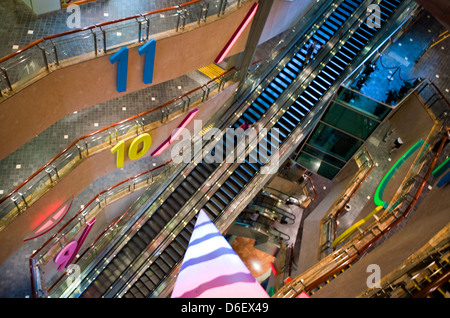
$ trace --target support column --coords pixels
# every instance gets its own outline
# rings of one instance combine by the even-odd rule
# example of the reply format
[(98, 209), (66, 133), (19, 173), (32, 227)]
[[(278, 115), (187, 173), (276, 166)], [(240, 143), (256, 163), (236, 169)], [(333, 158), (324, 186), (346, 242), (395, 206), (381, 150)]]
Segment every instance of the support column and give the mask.
[(234, 67), (240, 71), (238, 81), (242, 81), (246, 78), (246, 74), (254, 55), (257, 46), (266, 22), (268, 16), (272, 7), (274, 0), (260, 0), (259, 3), (258, 9), (252, 22), (251, 27), (247, 41), (246, 46), (244, 51), (229, 58), (227, 65), (227, 69)]

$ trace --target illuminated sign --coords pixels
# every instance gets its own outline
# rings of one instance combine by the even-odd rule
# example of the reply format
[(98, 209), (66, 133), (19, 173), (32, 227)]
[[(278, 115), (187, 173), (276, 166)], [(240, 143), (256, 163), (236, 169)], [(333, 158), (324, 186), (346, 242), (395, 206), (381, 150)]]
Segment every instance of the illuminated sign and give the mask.
[(372, 211), (364, 218), (355, 223), (346, 230), (341, 234), (332, 242), (332, 246), (335, 247), (341, 243), (349, 237), (359, 228), (376, 214), (383, 209), (388, 208), (388, 203), (383, 200), (382, 197), (384, 191), (387, 185), (394, 174), (406, 160), (424, 144), (424, 140), (422, 138), (412, 146), (389, 170), (382, 179), (377, 188), (374, 195), (374, 202), (377, 207)]
[[(128, 150), (128, 157), (132, 160), (136, 160), (142, 157), (149, 149), (152, 143), (152, 139), (150, 134), (144, 133), (133, 139), (130, 146)], [(158, 156), (168, 148), (179, 135), (183, 129), (185, 129), (189, 123), (194, 118), (198, 111), (198, 109), (194, 109), (186, 116), (180, 124), (174, 131), (169, 138), (156, 149), (151, 155), (153, 157)], [(111, 148), (111, 153), (116, 153), (116, 166), (119, 168), (123, 167), (125, 158), (125, 141), (121, 141)]]
[(232, 48), (244, 31), (255, 15), (258, 7), (258, 3), (254, 3), (244, 19), (236, 30), (233, 35), (217, 57), (215, 61), (218, 64), (222, 62), (225, 58)]
[(423, 145), (424, 141), (421, 139), (408, 150), (390, 169), (385, 175), (380, 183), (377, 188), (374, 197), (374, 203), (378, 206), (382, 206), (386, 209), (389, 204), (382, 200), (382, 195), (389, 181), (400, 166), (417, 150)]
[(58, 271), (63, 271), (68, 265), (72, 263), (73, 260), (77, 254), (85, 240), (91, 229), (96, 220), (95, 218), (90, 221), (86, 223), (86, 226), (78, 240), (72, 241), (65, 246), (57, 255), (54, 260), (55, 264), (58, 265)]
[(53, 229), (65, 216), (69, 210), (72, 204), (73, 200), (71, 197), (70, 201), (65, 202), (65, 203), (58, 208), (44, 221), (23, 241), (28, 241), (41, 236)]
[(173, 142), (179, 136), (182, 131), (182, 129), (185, 129), (189, 123), (194, 118), (198, 111), (198, 109), (195, 109), (191, 111), (174, 131), (169, 138), (154, 151), (151, 155), (153, 157), (157, 156), (164, 152)]

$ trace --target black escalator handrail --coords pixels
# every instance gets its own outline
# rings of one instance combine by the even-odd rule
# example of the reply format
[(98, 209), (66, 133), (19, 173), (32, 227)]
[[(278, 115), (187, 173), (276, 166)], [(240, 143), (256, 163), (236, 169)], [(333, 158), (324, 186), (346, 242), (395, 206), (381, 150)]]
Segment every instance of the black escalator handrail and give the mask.
[[(298, 94), (299, 90), (295, 90), (292, 92), (295, 85), (301, 85), (302, 88), (304, 88), (305, 80), (300, 84), (295, 82), (299, 79), (297, 77), (286, 90), (280, 95), (279, 100), (275, 103), (283, 105), (276, 111), (269, 110), (265, 115), (269, 119), (265, 119), (261, 126), (265, 128), (271, 128), (270, 122), (276, 121), (281, 117), (283, 110), (290, 104), (288, 104), (292, 99), (294, 94)], [(357, 10), (361, 16), (365, 16), (365, 10), (364, 1), (358, 8)], [(300, 74), (300, 77), (306, 77), (305, 81), (306, 80), (311, 79), (310, 72), (302, 72), (305, 70), (304, 68)], [(257, 146), (250, 141), (250, 144), (247, 149), (246, 156), (251, 151)], [(314, 71), (322, 67), (317, 63), (312, 63), (315, 67)], [(358, 17), (351, 18), (357, 23), (357, 28), (361, 22), (358, 23)], [(335, 35), (345, 34), (347, 32), (341, 31), (336, 33)], [(321, 50), (322, 55), (328, 55), (328, 52)], [(243, 111), (241, 111), (240, 114), (234, 115), (238, 118), (242, 115)], [(338, 38), (334, 37), (333, 36), (334, 42), (338, 42)], [(266, 136), (258, 135), (260, 140)], [(301, 47), (296, 48), (297, 52)], [(319, 54), (313, 59), (316, 59)], [(312, 64), (310, 63), (308, 66)]]
[[(307, 130), (307, 126), (314, 126), (309, 122), (315, 122), (319, 118), (322, 111), (328, 103), (327, 101), (333, 96), (333, 92), (340, 86), (339, 81), (333, 84), (317, 103), (310, 111), (305, 118), (303, 118), (301, 127), (298, 127), (294, 130), (286, 137), (285, 141), (291, 138), (294, 132), (296, 133), (296, 137), (294, 143), (299, 142), (303, 136), (299, 132)], [(383, 25), (382, 30), (390, 29), (395, 21), (398, 26), (398, 21), (401, 16), (408, 13), (402, 12), (401, 8), (407, 9), (410, 5), (409, 0), (405, 0), (399, 7), (394, 14), (390, 16), (389, 21)], [(365, 46), (366, 51), (370, 52), (378, 43), (383, 32), (378, 30)], [(351, 72), (355, 64), (358, 65), (362, 58), (359, 51), (352, 64), (348, 65), (341, 75), (344, 79), (346, 75), (345, 73)], [(251, 191), (246, 193), (247, 196), (252, 196)], [(225, 223), (224, 228), (230, 225)], [(358, 63), (354, 63), (355, 59)], [(244, 188), (242, 192), (245, 193)], [(312, 127), (308, 128), (312, 130)], [(283, 162), (283, 159), (279, 160)], [(255, 174), (254, 178), (257, 176)], [(236, 209), (236, 206), (233, 208)], [(226, 211), (222, 212), (225, 213)]]
[(287, 224), (291, 224), (296, 223), (294, 222), (296, 221), (291, 218), (287, 217), (283, 214), (275, 211), (272, 208), (268, 207), (264, 207), (256, 205), (250, 205), (243, 211), (246, 212), (253, 213), (257, 213), (261, 215), (274, 221), (280, 222), (284, 220)]
[(293, 221), (295, 221), (296, 218), (295, 215), (288, 211), (274, 205), (269, 204), (269, 203), (258, 200), (256, 200), (249, 205), (251, 208), (252, 206), (261, 207), (270, 210), (270, 211), (279, 215), (283, 218), (284, 217), (289, 219)]
[[(396, 12), (389, 17), (387, 23), (384, 23), (383, 28), (374, 34), (369, 40), (365, 47), (366, 52), (368, 52), (376, 46), (379, 41), (383, 31), (391, 30), (401, 23), (399, 21), (403, 14), (408, 14), (400, 9), (406, 9), (412, 5), (409, 1), (405, 1), (396, 8)], [(320, 112), (325, 107), (327, 98), (322, 98), (321, 102), (315, 105), (315, 108), (310, 112), (308, 116), (311, 120), (320, 116)], [(364, 58), (360, 51), (358, 54), (350, 65), (346, 67), (346, 71), (341, 74), (341, 78), (345, 78), (345, 74), (351, 71), (352, 67)], [(301, 140), (301, 132), (309, 123), (305, 121), (309, 118), (304, 118), (304, 122), (307, 125), (303, 125), (295, 130), (295, 135), (291, 134), (289, 138), (295, 139), (297, 141)], [(335, 90), (340, 85), (339, 81), (336, 81), (325, 95), (332, 98), (333, 92), (333, 86)], [(240, 193), (240, 197), (246, 196), (252, 197), (251, 188), (250, 191), (244, 191)], [(221, 220), (217, 224), (219, 228), (221, 227), (225, 228), (229, 225), (226, 220), (222, 223)], [(282, 150), (285, 155), (290, 154), (286, 148)], [(232, 210), (239, 210), (239, 205), (234, 205)], [(255, 192), (259, 190), (256, 188)], [(227, 211), (222, 212), (226, 213)]]
[(223, 213), (218, 217), (219, 219), (223, 214)]
[[(291, 31), (294, 35), (288, 36), (279, 42), (273, 50), (276, 57), (270, 57), (264, 60), (264, 66), (261, 64), (249, 75), (246, 81), (242, 86), (241, 94), (247, 98), (246, 94), (243, 93), (246, 91), (245, 85), (252, 87), (251, 83), (253, 83), (259, 78), (266, 78), (271, 73), (270, 68), (271, 65), (279, 65), (285, 57), (286, 53), (292, 50), (293, 46), (297, 45), (301, 38), (305, 37), (306, 34), (311, 32), (313, 28), (319, 29), (323, 24), (318, 21), (329, 16), (334, 12), (337, 6), (345, 0), (329, 0), (325, 3), (323, 3), (319, 6), (312, 5), (311, 9), (299, 19), (292, 28)], [(290, 40), (290, 42), (278, 50), (277, 46), (281, 46), (281, 42), (286, 42)], [(299, 35), (297, 35), (296, 29), (305, 30)], [(279, 51), (286, 52), (281, 54), (276, 54)], [(263, 71), (257, 70), (264, 67), (265, 67)], [(316, 7), (320, 8), (316, 11), (314, 11)], [(305, 18), (309, 20), (304, 21)]]
[[(195, 211), (194, 213), (196, 213)], [(361, 8), (361, 7), (360, 6), (360, 8)], [(198, 210), (198, 209), (197, 208), (197, 210)]]
[(279, 229), (268, 227), (267, 225), (257, 221), (244, 220), (240, 220), (238, 224), (239, 225), (244, 226), (254, 231), (270, 236), (286, 241), (290, 240), (290, 236), (287, 234), (278, 230)]
[[(339, 4), (346, 0), (328, 1), (333, 4), (322, 16), (319, 16), (312, 22), (307, 31), (304, 31), (301, 36), (297, 37), (296, 38), (291, 45), (287, 45), (285, 50), (273, 61), (278, 64), (271, 64), (276, 66), (269, 71), (264, 73), (258, 80), (249, 75), (249, 79), (243, 85), (238, 88), (238, 92), (235, 94), (240, 97), (233, 103), (232, 110), (227, 111), (228, 115), (224, 116), (218, 112), (217, 116), (221, 119), (217, 123), (219, 127), (224, 128), (235, 122), (260, 95), (262, 89), (266, 87), (279, 73), (278, 67), (285, 67), (288, 62), (290, 62), (295, 55), (309, 40), (311, 36), (307, 34), (314, 34), (314, 29), (318, 30), (332, 13), (334, 13)], [(334, 34), (330, 40), (338, 41), (341, 34), (345, 33), (344, 31), (340, 30)], [(250, 92), (243, 87), (250, 83), (257, 83), (257, 85), (248, 85), (252, 88)], [(290, 84), (290, 87), (294, 86), (296, 79)], [(364, 2), (358, 7), (362, 9)], [(324, 21), (317, 21), (325, 17)], [(363, 1), (369, 2), (372, 0), (364, 0)]]
[[(289, 59), (284, 63), (288, 63), (286, 62), (290, 61), (291, 58), (289, 56)], [(277, 73), (272, 76), (274, 77), (278, 75), (279, 74)], [(189, 201), (184, 205), (186, 206), (189, 202)], [(171, 235), (172, 234), (175, 232), (171, 231)], [(250, 106), (250, 104), (246, 105), (249, 106)], [(213, 146), (212, 144), (211, 149)], [(304, 42), (306, 42), (305, 40)], [(255, 97), (254, 99), (256, 99)], [(184, 209), (183, 207), (182, 209)]]
[[(195, 211), (194, 213), (196, 213)], [(361, 6), (360, 7), (361, 9)], [(237, 167), (237, 166), (236, 165), (236, 167)], [(198, 210), (198, 209), (197, 208), (197, 210)], [(173, 233), (173, 232), (172, 231), (172, 233)]]

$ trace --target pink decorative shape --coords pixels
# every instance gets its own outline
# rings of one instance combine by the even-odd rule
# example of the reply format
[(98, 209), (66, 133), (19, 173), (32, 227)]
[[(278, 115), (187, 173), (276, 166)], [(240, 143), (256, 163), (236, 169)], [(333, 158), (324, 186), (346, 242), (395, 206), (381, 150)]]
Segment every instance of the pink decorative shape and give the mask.
[(86, 226), (83, 231), (81, 235), (77, 241), (72, 241), (65, 246), (57, 255), (53, 261), (58, 265), (58, 271), (62, 271), (70, 264), (71, 264), (76, 255), (83, 244), (92, 227), (96, 220), (95, 218), (90, 221), (86, 223)]
[(73, 196), (68, 203), (68, 201), (61, 206), (44, 221), (23, 241), (28, 241), (43, 235), (51, 230), (59, 224), (65, 216), (70, 209), (71, 206), (73, 201)]
[(169, 137), (166, 141), (159, 146), (150, 156), (155, 157), (163, 153), (170, 145), (179, 135), (182, 131), (182, 129), (186, 128), (190, 121), (194, 118), (198, 111), (198, 109), (194, 109), (188, 114), (180, 124)]
[(57, 220), (59, 219), (66, 210), (67, 206), (67, 204), (65, 205), (56, 212), (52, 217), (52, 219), (56, 221)]
[(198, 109), (194, 109), (186, 116), (177, 128), (172, 133), (169, 139), (170, 144), (179, 136), (182, 130), (183, 128), (184, 130), (187, 126), (192, 120), (195, 117), (199, 110)]
[(39, 229), (35, 231), (35, 234), (38, 234), (43, 231), (50, 227), (50, 226), (55, 222), (51, 220), (47, 220), (44, 224), (39, 227)]
[(217, 57), (215, 61), (216, 65), (222, 62), (225, 58), (244, 31), (255, 15), (258, 7), (258, 3), (256, 2), (255, 2), (249, 11), (244, 19), (236, 30), (233, 35)]
[(58, 266), (58, 271), (63, 271), (67, 266), (70, 262), (74, 254), (76, 255), (78, 245), (77, 241), (73, 241), (69, 243), (57, 254), (54, 261)]

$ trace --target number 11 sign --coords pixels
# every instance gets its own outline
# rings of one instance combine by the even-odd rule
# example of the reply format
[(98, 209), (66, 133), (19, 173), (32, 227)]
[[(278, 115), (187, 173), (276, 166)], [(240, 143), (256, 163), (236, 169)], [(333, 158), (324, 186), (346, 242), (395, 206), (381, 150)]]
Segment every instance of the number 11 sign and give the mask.
[[(129, 51), (127, 47), (123, 47), (109, 58), (112, 64), (116, 63), (118, 64), (117, 79), (117, 92), (125, 92), (127, 88), (128, 61)], [(153, 79), (153, 73), (155, 56), (156, 46), (156, 42), (153, 38), (146, 43), (140, 47), (138, 51), (140, 55), (145, 55), (144, 71), (143, 78), (143, 82), (146, 84), (151, 84)]]

